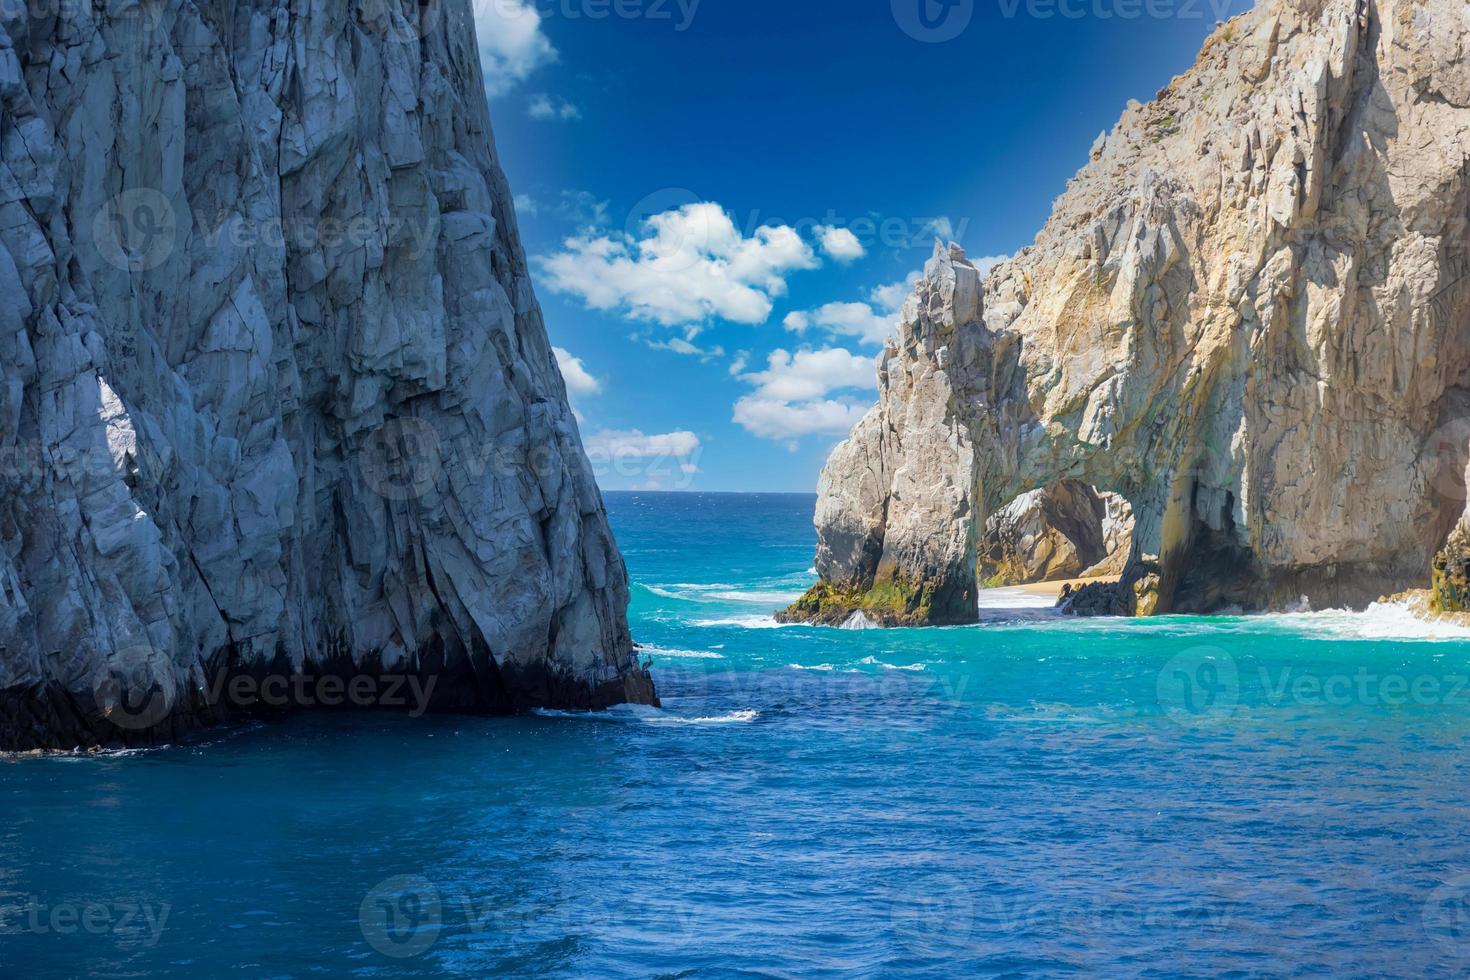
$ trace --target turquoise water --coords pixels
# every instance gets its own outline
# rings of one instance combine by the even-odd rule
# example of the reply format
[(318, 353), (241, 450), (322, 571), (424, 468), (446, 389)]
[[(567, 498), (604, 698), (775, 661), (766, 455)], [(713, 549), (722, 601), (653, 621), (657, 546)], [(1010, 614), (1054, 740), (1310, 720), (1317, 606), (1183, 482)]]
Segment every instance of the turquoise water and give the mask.
[(975, 627), (910, 632), (776, 627), (768, 614), (810, 583), (813, 498), (610, 494), (609, 507), (634, 580), (633, 629), (655, 667), (666, 710), (492, 719), (329, 715), (211, 734), (189, 745), (109, 757), (0, 761), (0, 974), (8, 976), (479, 976), (698, 977), (882, 975), (1464, 975), (1470, 955), (1470, 638), (1427, 629), (1399, 610), (1136, 622), (1060, 622), (1010, 592), (988, 597), (985, 622)]

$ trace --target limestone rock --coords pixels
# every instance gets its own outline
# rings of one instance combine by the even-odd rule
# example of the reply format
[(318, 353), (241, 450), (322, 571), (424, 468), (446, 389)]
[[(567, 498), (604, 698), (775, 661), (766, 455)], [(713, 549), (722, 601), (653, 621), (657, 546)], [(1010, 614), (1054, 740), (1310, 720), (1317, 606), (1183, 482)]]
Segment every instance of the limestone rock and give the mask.
[(496, 158), (468, 4), (251, 4), (160, 0), (140, 5), (67, 5), (60, 16), (36, 17), (24, 6), (0, 15), (0, 558), (0, 749), (157, 739), (229, 711), (207, 692), (221, 675), (405, 675), (438, 680), (433, 707), (482, 710), (654, 700), (650, 679), (635, 661), (625, 615), (629, 588), (530, 285), (508, 188)]
[[(1066, 580), (1082, 577), (1085, 571), (1107, 561), (1111, 554), (1103, 527), (1108, 518), (1108, 505), (1091, 487), (1073, 480), (1065, 480), (1025, 494), (991, 516), (986, 523), (980, 551), (980, 578), (991, 587)], [(1114, 546), (1127, 532), (1118, 527), (1114, 532)], [(1126, 544), (1120, 560), (1127, 561)]]
[(836, 594), (906, 596), (909, 622), (972, 621), (976, 616), (976, 546), (988, 518), (1019, 495), (1069, 478), (1125, 497), (1136, 515), (1132, 554), (1160, 556), (1158, 612), (1273, 608), (1306, 596), (1314, 605), (1360, 604), (1428, 579), (1430, 561), (1465, 508), (1464, 473), (1470, 450), (1470, 95), (1470, 10), (1462, 0), (1265, 0), (1212, 35), (1195, 64), (1148, 105), (1131, 105), (1067, 188), (1034, 244), (990, 272), (983, 283), (960, 249), (938, 247), (883, 358), (878, 404), (830, 458), (821, 486), (817, 569)]

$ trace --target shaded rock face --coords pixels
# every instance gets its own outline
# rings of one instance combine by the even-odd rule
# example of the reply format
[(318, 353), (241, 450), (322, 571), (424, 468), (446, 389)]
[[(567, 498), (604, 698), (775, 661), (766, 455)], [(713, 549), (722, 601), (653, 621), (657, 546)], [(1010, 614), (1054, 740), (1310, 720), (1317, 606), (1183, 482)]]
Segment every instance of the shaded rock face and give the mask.
[(18, 6), (0, 19), (0, 349), (0, 749), (151, 740), (261, 703), (219, 698), (221, 677), (370, 677), (358, 693), (369, 704), (396, 678), (435, 679), (431, 707), (481, 711), (655, 700), (652, 685), (635, 660), (625, 616), (629, 588), (531, 288), (505, 181), (495, 155), (468, 5), (250, 4), (163, 0), (110, 13), (82, 3), (43, 19)]
[(1104, 575), (1116, 563), (1119, 575), (1131, 547), (1131, 508), (1117, 495), (1101, 495), (1087, 485), (1070, 479), (1022, 495), (989, 517), (986, 522), (979, 555), (981, 581), (992, 587), (1064, 580), (1091, 575)]
[(1470, 30), (1470, 8), (1461, 0), (1266, 0), (1216, 31), (1193, 66), (1148, 105), (1132, 104), (1061, 198), (1035, 243), (982, 279), (958, 247), (937, 248), (879, 365), (880, 402), (830, 458), (819, 489), (817, 569), (832, 592), (904, 594), (911, 622), (974, 620), (977, 542), (989, 516), (1020, 494), (1069, 478), (1126, 497), (1136, 517), (1132, 553), (1160, 557), (1157, 612), (1276, 607), (1306, 597), (1315, 604), (1359, 604), (1429, 578), (1429, 562), (1465, 508), (1465, 459), (1470, 450)]

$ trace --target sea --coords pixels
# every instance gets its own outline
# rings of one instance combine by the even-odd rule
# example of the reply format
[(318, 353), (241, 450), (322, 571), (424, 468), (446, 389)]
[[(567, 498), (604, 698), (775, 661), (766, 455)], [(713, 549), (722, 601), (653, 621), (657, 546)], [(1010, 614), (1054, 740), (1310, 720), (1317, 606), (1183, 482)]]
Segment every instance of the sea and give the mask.
[(904, 630), (779, 626), (771, 615), (814, 583), (813, 495), (608, 493), (606, 503), (632, 579), (631, 629), (652, 669), (664, 706), (587, 714), (547, 711), (506, 718), (327, 712), (213, 731), (168, 748), (0, 759), (0, 977), (465, 977), (1460, 976), (1470, 972), (1470, 631), (1422, 623), (1401, 607), (1139, 620), (1070, 620), (1018, 589), (986, 592), (977, 626)]

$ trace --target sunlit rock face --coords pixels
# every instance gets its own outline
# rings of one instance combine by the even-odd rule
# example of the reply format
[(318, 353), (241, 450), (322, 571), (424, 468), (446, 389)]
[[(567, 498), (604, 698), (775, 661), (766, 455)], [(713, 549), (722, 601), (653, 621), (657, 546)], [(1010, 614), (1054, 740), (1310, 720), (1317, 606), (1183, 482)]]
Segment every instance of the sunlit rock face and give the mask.
[(1021, 494), (1068, 478), (1123, 495), (1135, 510), (1134, 558), (1158, 558), (1156, 612), (1275, 607), (1307, 598), (1315, 604), (1365, 603), (1410, 584), (1428, 585), (1431, 559), (1465, 508), (1464, 472), (1470, 433), (1470, 12), (1463, 0), (1264, 0), (1214, 32), (1194, 66), (1146, 105), (1131, 104), (1114, 130), (1100, 137), (1034, 244), (983, 278), (957, 247), (937, 248), (880, 363), (880, 402), (834, 452), (822, 477), (817, 561), (826, 618), (879, 594), (892, 622), (963, 622), (975, 618), (977, 537), (989, 516)]
[(0, 209), (0, 749), (153, 740), (256, 703), (220, 701), (221, 676), (324, 675), (377, 678), (360, 697), (384, 702), (382, 678), (433, 679), (432, 708), (494, 710), (655, 700), (626, 628), (627, 581), (542, 323), (492, 139), (472, 23), (464, 0), (426, 5), (159, 1), (136, 5), (64, 4), (58, 16), (34, 17), (20, 4), (0, 18)]

